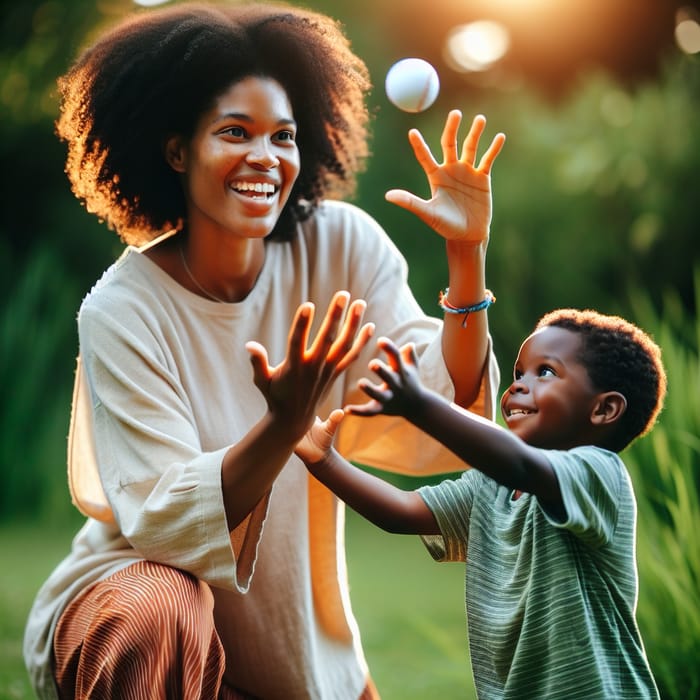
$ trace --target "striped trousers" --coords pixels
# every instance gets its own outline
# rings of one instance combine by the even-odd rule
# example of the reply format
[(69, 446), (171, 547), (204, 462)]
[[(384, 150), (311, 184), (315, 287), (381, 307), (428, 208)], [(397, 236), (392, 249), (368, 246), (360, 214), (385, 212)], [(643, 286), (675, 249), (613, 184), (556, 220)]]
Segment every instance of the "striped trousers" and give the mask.
[[(253, 696), (222, 683), (225, 664), (224, 650), (214, 626), (213, 597), (208, 586), (185, 572), (152, 562), (144, 561), (132, 565), (97, 583), (72, 602), (61, 615), (54, 637), (54, 674), (61, 699), (178, 700), (256, 700)], [(359, 700), (380, 700), (370, 680)]]

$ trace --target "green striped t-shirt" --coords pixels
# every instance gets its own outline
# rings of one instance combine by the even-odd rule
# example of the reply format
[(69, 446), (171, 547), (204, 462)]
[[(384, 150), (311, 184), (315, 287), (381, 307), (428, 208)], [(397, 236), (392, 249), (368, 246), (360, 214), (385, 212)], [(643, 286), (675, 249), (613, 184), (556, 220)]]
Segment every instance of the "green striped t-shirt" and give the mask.
[(635, 553), (636, 503), (627, 471), (617, 454), (589, 445), (566, 451), (546, 451), (557, 475), (567, 516), (561, 523), (545, 512), (533, 495), (525, 494), (513, 501), (512, 491), (472, 468), (457, 479), (421, 488), (419, 492), (435, 516), (442, 535), (422, 538), (431, 555), (438, 561), (466, 561), (466, 602), (471, 658), (478, 697), (482, 700), (516, 699), (521, 700), (624, 700), (658, 698), (658, 692), (647, 661), (635, 619), (638, 586)]

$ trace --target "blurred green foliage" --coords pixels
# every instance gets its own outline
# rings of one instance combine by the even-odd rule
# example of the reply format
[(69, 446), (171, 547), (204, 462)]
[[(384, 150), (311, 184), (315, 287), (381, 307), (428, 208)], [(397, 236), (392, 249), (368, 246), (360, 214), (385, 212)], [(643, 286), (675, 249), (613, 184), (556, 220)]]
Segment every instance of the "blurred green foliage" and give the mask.
[[(411, 51), (373, 19), (369, 0), (304, 3), (341, 18), (356, 49), (367, 61), (374, 81), (372, 157), (354, 201), (378, 218), (408, 258), (412, 288), (426, 312), (437, 313), (437, 293), (448, 281), (441, 239), (412, 216), (384, 201), (384, 191), (398, 186), (428, 197), (425, 179), (409, 148), (407, 130), (418, 126), (440, 160), (439, 137), (448, 108), (460, 108), (468, 121), (478, 111), (489, 118), (484, 143), (501, 130), (508, 140), (493, 170), (494, 210), (487, 279), (499, 301), (489, 312), (494, 344), (506, 378), (519, 345), (542, 313), (558, 306), (591, 307), (632, 318), (653, 334), (662, 346), (669, 373), (669, 398), (658, 428), (626, 453), (639, 497), (640, 622), (653, 668), (667, 698), (697, 697), (700, 677), (695, 666), (700, 652), (700, 565), (693, 537), (699, 531), (700, 442), (697, 291), (692, 272), (698, 268), (697, 176), (700, 171), (700, 65), (699, 58), (669, 54), (658, 77), (627, 86), (598, 68), (572, 74), (570, 90), (553, 102), (525, 78), (503, 79), (484, 89), (467, 82), (443, 92), (435, 106), (421, 115), (397, 112), (383, 96), (383, 75), (393, 61)], [(65, 480), (65, 444), (77, 341), (75, 317), (81, 298), (122, 248), (117, 236), (85, 212), (72, 196), (63, 171), (64, 149), (52, 132), (57, 110), (55, 81), (96, 26), (134, 8), (130, 0), (26, 0), (21, 3), (4, 2), (0, 15), (0, 186), (4, 203), (0, 210), (0, 376), (5, 397), (0, 424), (0, 465), (4, 476), (0, 499), (0, 523), (27, 516), (37, 520), (62, 521), (75, 519)]]
[[(663, 697), (672, 700), (683, 700), (700, 697), (700, 675), (697, 664), (700, 653), (700, 549), (697, 544), (697, 534), (700, 530), (700, 403), (697, 391), (700, 386), (700, 321), (684, 313), (677, 294), (671, 292), (666, 295), (660, 313), (642, 295), (635, 300), (635, 317), (642, 325), (656, 329), (656, 338), (662, 348), (669, 381), (667, 402), (657, 425), (648, 436), (634, 443), (623, 456), (630, 470), (638, 501), (638, 540), (637, 547), (640, 581), (638, 619), (648, 655)], [(700, 266), (694, 269), (696, 299), (700, 303)]]

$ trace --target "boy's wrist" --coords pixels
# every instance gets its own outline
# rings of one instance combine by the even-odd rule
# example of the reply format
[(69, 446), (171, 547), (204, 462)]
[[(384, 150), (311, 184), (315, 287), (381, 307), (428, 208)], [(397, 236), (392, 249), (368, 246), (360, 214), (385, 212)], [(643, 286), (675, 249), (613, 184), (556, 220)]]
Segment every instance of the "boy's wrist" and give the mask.
[(302, 460), (309, 471), (314, 475), (328, 468), (332, 462), (335, 449), (332, 447), (319, 458), (313, 461), (310, 461), (302, 457)]

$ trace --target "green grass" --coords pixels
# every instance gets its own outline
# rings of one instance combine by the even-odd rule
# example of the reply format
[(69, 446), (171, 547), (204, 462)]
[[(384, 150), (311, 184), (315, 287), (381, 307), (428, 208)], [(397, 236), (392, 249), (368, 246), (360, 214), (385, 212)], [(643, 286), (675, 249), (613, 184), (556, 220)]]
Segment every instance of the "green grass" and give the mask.
[(2, 564), (0, 576), (0, 700), (30, 700), (35, 697), (30, 687), (22, 658), (22, 641), (24, 626), (34, 595), (46, 576), (67, 551), (73, 534), (67, 527), (38, 526), (33, 524), (12, 523), (0, 525), (0, 560)]
[(384, 700), (423, 700), (427, 697), (470, 700), (475, 697), (469, 661), (466, 631), (464, 585), (464, 564), (439, 564), (433, 561), (417, 537), (390, 535), (368, 523), (348, 509), (346, 543), (352, 604), (359, 626), (371, 674)]
[[(474, 699), (466, 639), (463, 590), (464, 568), (458, 564), (438, 564), (433, 562), (417, 538), (386, 534), (348, 511), (347, 524), (347, 550), (352, 602), (359, 624), (370, 670), (384, 700), (423, 700), (427, 697)], [(34, 696), (30, 688), (21, 653), (24, 624), (36, 591), (52, 568), (65, 554), (74, 533), (73, 529), (29, 524), (4, 524), (0, 529), (0, 700), (31, 700)]]

